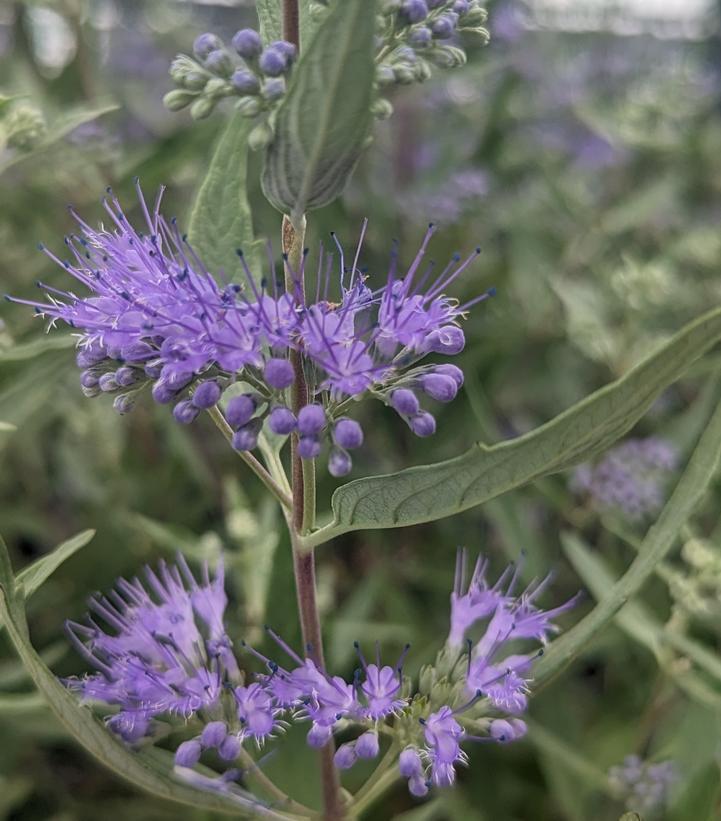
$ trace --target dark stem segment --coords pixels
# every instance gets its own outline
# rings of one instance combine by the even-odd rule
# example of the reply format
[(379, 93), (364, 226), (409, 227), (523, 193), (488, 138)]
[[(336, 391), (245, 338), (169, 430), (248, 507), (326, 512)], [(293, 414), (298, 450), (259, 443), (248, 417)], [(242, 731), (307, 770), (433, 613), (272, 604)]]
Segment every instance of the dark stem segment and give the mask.
[[(306, 652), (321, 670), (325, 670), (321, 628), (317, 605), (314, 551), (304, 550), (297, 537), (314, 527), (314, 477), (312, 464), (305, 468), (297, 452), (298, 434), (292, 434), (291, 441), (292, 510), (288, 518), (291, 540), (300, 623)], [(304, 284), (301, 274), (305, 220), (297, 224), (284, 215), (282, 227), (282, 244), (286, 266), (286, 287), (302, 305), (305, 301)], [(325, 821), (339, 821), (345, 817), (338, 773), (333, 760), (334, 746), (332, 741), (320, 750), (321, 775)], [(296, 414), (308, 401), (308, 389), (299, 352), (291, 351), (290, 359), (295, 377), (291, 392), (292, 411)], [(284, 2), (284, 11), (290, 6), (295, 6), (297, 16), (297, 3)]]
[(283, 36), (285, 40), (294, 44), (299, 51), (300, 45), (300, 29), (299, 6), (298, 0), (283, 0), (282, 6), (283, 10), (282, 28)]

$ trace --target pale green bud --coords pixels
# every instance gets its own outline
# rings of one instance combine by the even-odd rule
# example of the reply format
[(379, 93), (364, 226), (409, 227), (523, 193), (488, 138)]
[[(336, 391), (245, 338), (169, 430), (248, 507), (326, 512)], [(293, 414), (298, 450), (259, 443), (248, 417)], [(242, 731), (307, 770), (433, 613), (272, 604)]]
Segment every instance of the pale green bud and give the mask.
[(44, 117), (41, 111), (31, 106), (18, 106), (11, 111), (5, 122), (5, 126), (7, 133), (7, 143), (9, 147), (26, 151), (31, 149), (45, 136), (47, 129)]
[(380, 64), (376, 70), (376, 81), (380, 87), (386, 87), (395, 85), (396, 81), (395, 73), (393, 67), (387, 64)]
[(273, 141), (274, 135), (274, 131), (268, 122), (264, 121), (256, 125), (249, 134), (248, 139), (248, 146), (253, 151), (257, 151), (262, 150), (268, 146)]
[(414, 68), (408, 65), (399, 65), (394, 67), (394, 76), (397, 83), (403, 85), (408, 85), (414, 83), (416, 80)]
[(465, 53), (462, 49), (452, 46), (439, 46), (426, 53), (429, 60), (441, 68), (450, 69), (459, 67), (465, 65), (467, 58)]
[(243, 97), (236, 103), (236, 108), (242, 116), (250, 118), (256, 117), (262, 111), (262, 104), (257, 98), (251, 97)]
[(191, 104), (197, 98), (197, 93), (179, 89), (177, 89), (167, 93), (163, 98), (163, 103), (165, 107), (171, 111), (179, 111)]
[(197, 99), (191, 106), (190, 112), (193, 119), (198, 120), (208, 117), (212, 112), (216, 104), (216, 100), (212, 97), (204, 96)]
[(471, 7), (468, 12), (460, 18), (460, 23), (462, 27), (474, 27), (479, 26), (486, 22), (488, 15), (485, 9), (479, 6)]
[(371, 111), (376, 119), (381, 120), (389, 119), (392, 115), (393, 111), (393, 106), (386, 98), (379, 98), (374, 101)]
[(232, 88), (226, 80), (219, 78), (211, 78), (205, 86), (204, 93), (214, 97), (221, 97), (232, 93)]

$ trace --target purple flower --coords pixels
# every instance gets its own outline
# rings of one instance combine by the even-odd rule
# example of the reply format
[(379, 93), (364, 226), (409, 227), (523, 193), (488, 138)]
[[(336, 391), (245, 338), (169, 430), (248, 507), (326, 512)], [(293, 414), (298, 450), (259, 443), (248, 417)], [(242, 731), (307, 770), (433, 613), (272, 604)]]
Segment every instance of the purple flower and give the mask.
[[(147, 567), (146, 579), (153, 598), (138, 579), (119, 581), (114, 592), (107, 597), (98, 595), (89, 601), (90, 614), (86, 624), (67, 622), (67, 633), (78, 652), (100, 672), (78, 679), (70, 679), (66, 684), (86, 699), (119, 706), (120, 711), (110, 725), (128, 740), (135, 740), (137, 723), (148, 728), (148, 719), (163, 714), (190, 715), (217, 702), (221, 692), (224, 672), (238, 670), (222, 621), (227, 599), (223, 590), (223, 567), (219, 567), (212, 581), (205, 566), (203, 583), (196, 582), (183, 558), (179, 557), (177, 567), (162, 563), (158, 575)], [(106, 633), (95, 620), (103, 620), (114, 632)]]
[(258, 682), (247, 686), (236, 687), (233, 692), (237, 705), (238, 716), (244, 728), (244, 734), (252, 737), (259, 744), (266, 740), (280, 726), (275, 718), (283, 711), (275, 706), (272, 695)]
[(678, 465), (678, 451), (671, 443), (656, 437), (642, 439), (630, 439), (608, 451), (595, 465), (585, 464), (576, 468), (569, 485), (573, 492), (587, 495), (595, 507), (603, 512), (615, 512), (632, 521), (642, 521), (651, 517), (660, 511), (665, 500), (667, 485)]
[(674, 762), (670, 760), (654, 764), (642, 760), (638, 755), (629, 755), (624, 760), (622, 765), (612, 767), (608, 773), (610, 785), (625, 802), (628, 809), (651, 815), (663, 810), (668, 801), (670, 791), (679, 778), (678, 768)]
[(466, 763), (467, 757), (460, 747), (460, 741), (464, 733), (462, 726), (455, 720), (453, 710), (447, 705), (433, 713), (423, 722), (425, 739), (427, 744), (426, 755), (430, 763), (430, 779), (434, 785), (440, 787), (451, 786), (455, 779), (455, 763)]
[[(288, 357), (295, 352), (309, 380), (309, 404), (298, 412), (299, 452), (304, 459), (317, 459), (326, 441), (333, 446), (329, 451), (330, 469), (335, 476), (347, 475), (353, 465), (347, 451), (362, 446), (364, 436), (358, 423), (343, 414), (345, 400), (369, 394), (398, 410), (416, 436), (431, 436), (436, 430), (435, 418), (422, 409), (413, 388), (438, 401), (452, 401), (464, 379), (461, 370), (449, 364), (430, 367), (419, 363), (429, 354), (455, 355), (466, 343), (460, 324), (470, 307), (492, 295), (489, 291), (462, 305), (444, 293), (477, 256), (455, 257), (437, 276), (424, 259), (434, 228), (431, 224), (414, 259), (403, 274), (394, 248), (385, 283), (375, 287), (357, 265), (366, 228), (365, 222), (351, 265), (336, 237), (339, 279), (332, 284), (333, 257), (322, 250), (314, 297), (311, 288), (280, 291), (274, 274), (267, 280), (249, 268), (242, 251), (238, 251), (238, 270), (208, 271), (174, 223), (160, 216), (161, 193), (150, 208), (137, 190), (145, 225), (142, 230), (135, 230), (112, 195), (105, 203), (111, 226), (95, 230), (76, 215), (79, 231), (65, 240), (72, 262), (45, 251), (88, 291), (85, 296), (46, 287), (47, 302), (28, 302), (53, 324), (61, 320), (79, 332), (78, 362), (83, 390), (89, 395), (115, 394), (115, 408), (126, 413), (145, 388), (159, 404), (173, 404), (176, 420), (190, 424), (200, 411), (222, 404), (223, 391), (239, 379), (253, 385), (253, 393), (232, 398), (225, 408), (226, 419), (235, 432), (232, 445), (239, 450), (255, 449), (263, 424), (282, 436), (296, 429), (288, 414), (276, 411), (289, 401), (284, 394), (296, 377)], [(270, 48), (285, 61), (292, 60), (292, 50), (275, 42)], [(285, 271), (293, 283), (304, 275), (305, 257), (300, 271)], [(197, 46), (203, 51), (210, 42), (207, 37)]]

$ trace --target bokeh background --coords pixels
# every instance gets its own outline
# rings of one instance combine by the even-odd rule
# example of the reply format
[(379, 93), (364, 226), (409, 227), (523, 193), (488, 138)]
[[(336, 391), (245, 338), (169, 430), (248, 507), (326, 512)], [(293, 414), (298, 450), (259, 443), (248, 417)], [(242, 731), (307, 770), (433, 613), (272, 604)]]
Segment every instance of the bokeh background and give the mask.
[[(397, 94), (393, 119), (376, 127), (375, 140), (341, 201), (312, 216), (310, 246), (332, 229), (352, 244), (364, 215), (371, 219), (363, 262), (382, 277), (393, 237), (410, 257), (430, 219), (442, 224), (433, 252), (440, 259), (481, 244), (484, 254), (456, 291), (467, 299), (493, 285), (498, 296), (477, 308), (466, 326), (465, 390), (450, 407), (438, 407), (439, 433), (430, 441), (418, 441), (391, 412), (360, 411), (368, 443), (355, 463), (355, 477), (459, 454), (477, 440), (493, 442), (528, 431), (615, 377), (686, 322), (721, 300), (721, 6), (704, 0), (535, 0), (528, 2), (489, 2), (491, 44), (475, 52), (467, 68)], [(30, 602), (33, 641), (60, 675), (83, 670), (62, 637), (62, 621), (82, 614), (87, 594), (180, 549), (191, 557), (214, 557), (224, 548), (230, 568), (232, 634), (258, 640), (260, 626), (268, 621), (291, 640), (298, 638), (287, 541), (276, 511), (207, 419), (183, 429), (150, 400), (121, 418), (104, 398), (88, 400), (80, 393), (69, 334), (51, 333), (27, 310), (5, 303), (0, 312), (0, 526), (18, 568), (83, 528), (97, 528), (96, 539), (63, 566)], [(226, 37), (254, 20), (253, 4), (124, 0), (4, 1), (0, 3), (0, 94), (0, 121), (0, 279), (3, 291), (32, 298), (38, 278), (58, 285), (63, 278), (35, 248), (40, 240), (57, 250), (72, 225), (65, 204), (73, 203), (91, 223), (100, 218), (100, 196), (109, 184), (133, 211), (133, 177), (149, 192), (166, 183), (166, 213), (185, 218), (226, 113), (198, 123), (163, 109), (170, 60), (205, 29)], [(400, 786), (369, 814), (369, 819), (616, 820), (625, 809), (605, 775), (631, 753), (653, 762), (672, 760), (680, 775), (666, 806), (650, 817), (699, 821), (721, 817), (719, 778), (721, 682), (711, 663), (699, 666), (683, 648), (688, 639), (717, 662), (721, 636), (721, 488), (715, 487), (684, 536), (685, 543), (643, 593), (644, 621), (625, 620), (608, 628), (566, 672), (533, 698), (531, 736), (514, 746), (478, 745), (457, 790), (416, 806)], [(563, 551), (561, 533), (570, 533), (620, 575), (649, 521), (631, 521), (619, 511), (597, 509), (558, 475), (442, 522), (397, 532), (355, 533), (321, 549), (319, 577), (329, 662), (338, 673), (353, 671), (353, 640), (378, 641), (392, 655), (410, 640), (409, 673), (432, 658), (447, 629), (455, 550), (459, 544), (487, 554), (495, 571), (525, 550), (525, 576), (556, 570), (551, 600), (560, 601), (584, 585)], [(31, 688), (0, 633), (0, 819), (209, 819), (208, 815), (139, 795), (97, 765), (71, 742), (36, 698), (8, 699)], [(683, 464), (719, 391), (718, 360), (711, 356), (662, 397), (632, 435), (658, 435), (675, 444)], [(312, 801), (313, 764), (300, 735), (291, 734), (266, 761), (268, 773)], [(261, 198), (255, 172), (252, 192), (257, 234), (276, 240), (278, 216)], [(326, 476), (320, 486), (321, 512), (334, 484)], [(589, 604), (563, 619), (570, 625)]]

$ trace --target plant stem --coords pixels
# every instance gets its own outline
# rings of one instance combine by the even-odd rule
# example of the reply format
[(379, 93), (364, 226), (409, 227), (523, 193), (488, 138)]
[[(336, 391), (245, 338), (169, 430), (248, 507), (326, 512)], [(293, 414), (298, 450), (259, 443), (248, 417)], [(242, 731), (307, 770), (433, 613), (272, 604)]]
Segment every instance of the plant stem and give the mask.
[(299, 5), (298, 0), (283, 0), (282, 5), (283, 14), (282, 21), (282, 27), (283, 39), (294, 44), (298, 50), (300, 47), (300, 26)]
[[(292, 508), (292, 499), (260, 462), (251, 454), (247, 452), (236, 451), (240, 457), (258, 477), (266, 487), (281, 504), (285, 508)], [(231, 443), (233, 431), (217, 406), (208, 410), (209, 414), (216, 425), (230, 443)]]
[[(292, 511), (286, 515), (291, 539), (300, 623), (306, 651), (320, 669), (325, 670), (321, 629), (317, 603), (314, 552), (302, 546), (302, 535), (310, 531), (315, 525), (315, 468), (313, 460), (302, 460), (298, 453), (298, 436), (294, 433), (291, 438), (291, 465)], [(286, 290), (301, 304), (305, 304), (305, 297), (302, 266), (305, 220), (303, 216), (295, 220), (284, 215), (282, 227), (282, 244), (285, 262)], [(327, 821), (338, 821), (345, 816), (338, 774), (333, 762), (334, 746), (330, 741), (320, 752), (321, 773), (324, 811), (323, 817)], [(300, 352), (291, 351), (290, 358), (295, 377), (291, 392), (291, 405), (295, 414), (308, 403), (309, 395)], [(287, 6), (296, 4), (284, 2), (284, 11)]]

